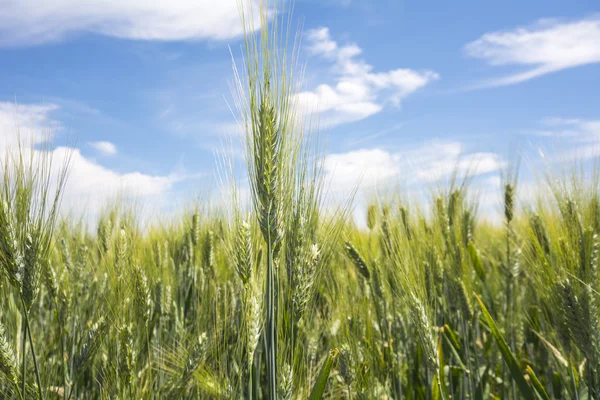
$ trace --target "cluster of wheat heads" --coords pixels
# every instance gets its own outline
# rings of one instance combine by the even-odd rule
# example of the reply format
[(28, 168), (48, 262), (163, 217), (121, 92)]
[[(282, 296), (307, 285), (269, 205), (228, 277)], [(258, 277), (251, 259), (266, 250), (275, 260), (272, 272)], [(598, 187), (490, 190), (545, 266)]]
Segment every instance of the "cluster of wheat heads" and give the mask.
[[(294, 76), (295, 50), (288, 51), (288, 33), (278, 28), (280, 21), (269, 21), (269, 13), (262, 9), (260, 16), (259, 35), (253, 35), (255, 28), (242, 12), (245, 31), (245, 72), (242, 79), (236, 68), (235, 102), (246, 134), (246, 162), (253, 206), (249, 217), (259, 228), (260, 254), (266, 268), (250, 268), (245, 265), (252, 264), (250, 231), (246, 222), (238, 223), (240, 233), (235, 251), (236, 260), (244, 260), (238, 270), (248, 300), (245, 325), (250, 351), (243, 375), (248, 377), (247, 386), (240, 391), (248, 398), (259, 395), (262, 362), (252, 354), (256, 349), (259, 327), (263, 327), (260, 354), (264, 359), (267, 385), (262, 392), (266, 397), (289, 399), (295, 396), (318, 398), (322, 396), (332, 363), (338, 354), (337, 349), (327, 353), (322, 372), (311, 392), (307, 392), (308, 370), (304, 361), (306, 332), (312, 317), (310, 306), (323, 267), (331, 257), (341, 226), (345, 209), (332, 221), (321, 217), (323, 180), (322, 175), (322, 156), (310, 132), (305, 131), (303, 116), (295, 101), (296, 80)], [(253, 293), (256, 286), (252, 271), (256, 271), (256, 278), (263, 281), (264, 292), (260, 301)], [(264, 322), (257, 326), (255, 309), (262, 303)]]
[[(32, 324), (30, 324), (30, 315), (33, 304), (38, 295), (41, 278), (47, 271), (47, 264), (62, 191), (67, 176), (68, 161), (57, 170), (52, 168), (52, 155), (45, 149), (38, 151), (23, 148), (20, 143), (17, 153), (8, 153), (0, 165), (3, 175), (0, 193), (0, 263), (5, 281), (2, 290), (13, 294), (11, 307), (18, 316), (20, 347), (19, 360), (15, 355), (13, 344), (7, 339), (5, 326), (0, 321), (0, 367), (12, 389), (22, 398), (28, 398), (35, 390), (40, 397), (42, 394), (42, 385), (37, 357), (32, 337)], [(35, 383), (26, 380), (28, 355), (32, 358), (35, 374)]]
[[(280, 248), (272, 258), (277, 282), (276, 306), (275, 393), (271, 394), (267, 359), (267, 243), (255, 209), (230, 220), (225, 214), (199, 206), (181, 219), (142, 229), (133, 214), (117, 207), (107, 210), (93, 231), (72, 220), (57, 224), (46, 253), (40, 250), (36, 274), (25, 273), (25, 254), (32, 239), (20, 239), (16, 195), (2, 202), (2, 280), (0, 306), (0, 388), (5, 398), (288, 398), (383, 399), (416, 398), (595, 398), (598, 390), (597, 272), (600, 211), (596, 180), (577, 179), (555, 182), (534, 207), (518, 208), (516, 185), (509, 193), (514, 215), (501, 226), (478, 223), (476, 203), (469, 200), (469, 187), (456, 185), (431, 196), (432, 212), (420, 212), (416, 204), (382, 200), (369, 206), (366, 230), (346, 222), (337, 242), (327, 245), (332, 225), (312, 216), (282, 212)], [(24, 277), (36, 276), (34, 295), (29, 301)]]
[(216, 399), (521, 399), (591, 399), (600, 396), (600, 336), (598, 320), (598, 260), (600, 248), (600, 201), (598, 167), (590, 177), (575, 168), (573, 174), (539, 183), (538, 201), (525, 206), (520, 200), (515, 168), (502, 176), (502, 223), (490, 224), (480, 221), (477, 199), (468, 181), (456, 179), (432, 192), (426, 205), (407, 201), (400, 195), (380, 198), (368, 205), (365, 223), (347, 218), (348, 207), (329, 213), (323, 203), (322, 156), (295, 105), (294, 57), (285, 58), (286, 34), (265, 8), (261, 13), (259, 34), (247, 24), (245, 71), (236, 81), (237, 105), (246, 135), (246, 159), (252, 207), (222, 210), (199, 204), (170, 220), (142, 226), (135, 212), (118, 203), (106, 208), (93, 229), (73, 217), (59, 220), (57, 212), (69, 165), (52, 165), (51, 151), (20, 149), (3, 160), (0, 192), (0, 397), (10, 399)]

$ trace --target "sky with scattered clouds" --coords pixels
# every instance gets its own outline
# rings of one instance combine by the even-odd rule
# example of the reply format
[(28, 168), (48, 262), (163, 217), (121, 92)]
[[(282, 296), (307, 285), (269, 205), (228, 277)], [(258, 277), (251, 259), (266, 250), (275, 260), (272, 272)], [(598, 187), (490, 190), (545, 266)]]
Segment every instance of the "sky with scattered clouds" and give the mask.
[[(300, 61), (305, 68), (303, 85), (296, 98), (300, 105), (316, 110), (327, 151), (324, 167), (333, 192), (349, 193), (360, 179), (359, 197), (394, 185), (416, 191), (450, 175), (454, 167), (472, 175), (485, 193), (496, 193), (499, 173), (515, 151), (523, 152), (523, 182), (533, 178), (531, 171), (543, 164), (596, 159), (600, 154), (600, 6), (594, 2), (548, 0), (485, 2), (471, 0), (427, 3), (398, 0), (294, 0), (293, 25), (302, 26)], [(75, 212), (97, 213), (108, 198), (126, 192), (160, 210), (175, 210), (197, 196), (207, 198), (215, 189), (215, 154), (240, 138), (231, 105), (232, 57), (240, 61), (242, 42), (237, 0), (192, 0), (146, 1), (88, 0), (84, 5), (74, 0), (0, 0), (0, 153), (15, 146), (17, 130), (29, 142), (40, 146), (50, 134), (56, 146), (56, 156), (63, 159), (71, 148), (72, 171), (65, 198), (66, 207)], [(280, 0), (283, 14), (290, 10), (288, 0)]]

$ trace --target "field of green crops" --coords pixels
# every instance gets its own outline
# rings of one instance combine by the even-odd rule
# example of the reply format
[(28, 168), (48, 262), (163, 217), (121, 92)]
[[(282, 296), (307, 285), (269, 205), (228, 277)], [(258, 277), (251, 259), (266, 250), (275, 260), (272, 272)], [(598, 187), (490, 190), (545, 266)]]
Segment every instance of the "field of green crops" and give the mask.
[(483, 223), (469, 179), (459, 176), (432, 189), (426, 205), (402, 200), (402, 193), (383, 196), (368, 204), (366, 221), (353, 220), (353, 195), (338, 206), (327, 200), (318, 135), (304, 128), (292, 98), (296, 85), (293, 56), (284, 56), (285, 39), (263, 12), (263, 35), (246, 37), (245, 64), (236, 70), (235, 98), (240, 122), (246, 130), (247, 200), (232, 182), (231, 200), (220, 212), (198, 203), (180, 218), (145, 224), (126, 205), (109, 205), (95, 226), (87, 226), (74, 216), (65, 219), (58, 208), (70, 165), (53, 165), (49, 152), (24, 148), (2, 159), (0, 189), (0, 397), (10, 399), (484, 399), (588, 399), (600, 397), (599, 253), (600, 215), (599, 169), (572, 172), (539, 180), (536, 202), (520, 202), (517, 166), (508, 167), (502, 178), (502, 220), (495, 224)]

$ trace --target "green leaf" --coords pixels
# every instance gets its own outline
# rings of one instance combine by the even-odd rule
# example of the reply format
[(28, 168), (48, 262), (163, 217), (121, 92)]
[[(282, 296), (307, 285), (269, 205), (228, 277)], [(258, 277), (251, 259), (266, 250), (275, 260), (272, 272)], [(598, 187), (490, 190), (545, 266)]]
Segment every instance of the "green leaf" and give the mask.
[(533, 400), (535, 399), (534, 393), (524, 377), (520, 366), (505, 340), (497, 327), (495, 322), (480, 298), (475, 293), (475, 296), (480, 306), (483, 315), (489, 327), (492, 334), (496, 340), (502, 355), (510, 371), (512, 378), (516, 383), (524, 399)]
[(442, 400), (446, 400), (445, 386), (444, 377), (444, 371), (445, 363), (443, 355), (442, 336), (441, 332), (438, 335), (438, 344), (437, 349), (439, 365), (439, 371), (434, 378), (434, 382), (432, 382), (433, 385), (437, 384), (439, 391), (439, 395)]
[(316, 382), (312, 390), (310, 395), (309, 400), (317, 400), (321, 399), (323, 395), (326, 388), (328, 379), (333, 365), (339, 354), (339, 349), (334, 349), (330, 351), (320, 372)]
[(468, 250), (473, 266), (478, 277), (482, 280), (484, 280), (486, 274), (481, 261), (478, 250), (475, 247), (472, 241), (470, 241), (468, 245)]
[(544, 400), (551, 400), (542, 384), (537, 377), (537, 376), (533, 370), (530, 366), (526, 366), (526, 371), (528, 375), (529, 376), (533, 386), (538, 395)]
[(460, 344), (456, 335), (456, 334), (448, 324), (443, 325), (443, 331), (456, 349), (458, 351), (460, 351)]
[(471, 373), (470, 372), (465, 365), (459, 352), (460, 350), (460, 346), (454, 334), (446, 324), (443, 329), (443, 336), (448, 344), (451, 351), (459, 365), (462, 370), (468, 374)]
[(439, 379), (437, 374), (435, 374), (431, 383), (431, 396), (432, 400), (441, 400), (441, 395), (440, 390)]

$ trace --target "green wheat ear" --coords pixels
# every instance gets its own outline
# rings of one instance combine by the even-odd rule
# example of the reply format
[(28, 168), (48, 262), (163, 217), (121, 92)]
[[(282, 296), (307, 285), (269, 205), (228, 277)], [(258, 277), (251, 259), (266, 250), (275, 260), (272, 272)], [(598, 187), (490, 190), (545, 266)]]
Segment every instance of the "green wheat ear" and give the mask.
[(253, 261), (252, 240), (250, 226), (248, 222), (244, 221), (239, 224), (235, 241), (235, 247), (234, 254), (236, 262), (236, 270), (240, 279), (244, 285), (248, 285), (253, 273)]
[(108, 330), (108, 324), (105, 318), (101, 317), (90, 327), (88, 329), (79, 351), (75, 356), (73, 364), (74, 365), (73, 369), (79, 374), (83, 373), (84, 368), (92, 359), (96, 354)]
[(365, 279), (370, 280), (370, 274), (369, 269), (366, 262), (362, 256), (356, 248), (351, 242), (347, 241), (345, 244), (345, 248), (348, 256), (360, 274), (364, 276)]
[(367, 226), (369, 230), (373, 230), (377, 222), (378, 213), (377, 206), (372, 204), (368, 206), (367, 211)]
[(19, 286), (21, 281), (22, 259), (18, 245), (13, 219), (13, 217), (9, 208), (9, 203), (0, 199), (0, 265), (2, 265), (4, 274), (14, 286)]
[(439, 372), (439, 364), (435, 340), (433, 333), (433, 328), (428, 317), (426, 309), (420, 299), (415, 295), (413, 294), (408, 296), (408, 304), (410, 305), (411, 313), (410, 315), (412, 323), (417, 333), (419, 343), (421, 345), (425, 355), (425, 360), (428, 368), (435, 374)]
[(514, 204), (515, 188), (513, 184), (507, 183), (504, 188), (504, 212), (505, 218), (507, 222), (512, 222), (514, 215)]
[(4, 327), (0, 321), (0, 376), (3, 376), (14, 388), (18, 388), (17, 360), (12, 346), (6, 337), (6, 333)]

